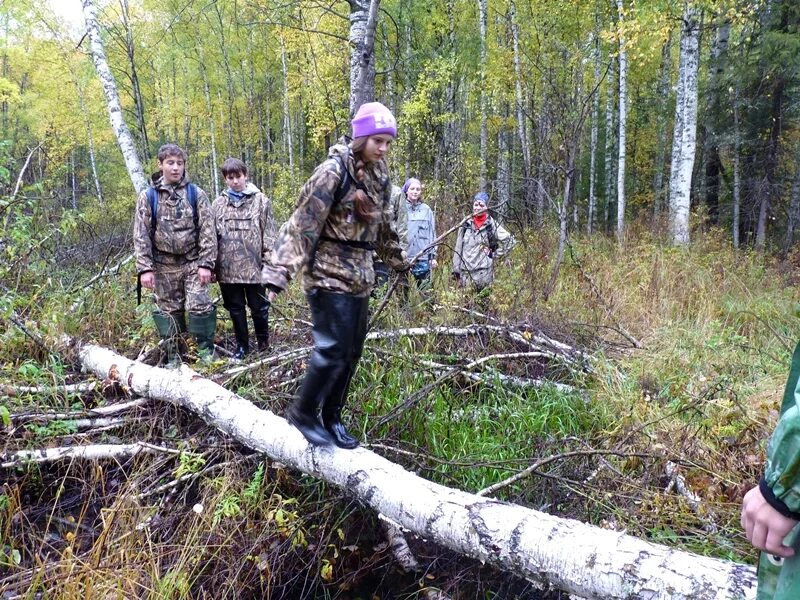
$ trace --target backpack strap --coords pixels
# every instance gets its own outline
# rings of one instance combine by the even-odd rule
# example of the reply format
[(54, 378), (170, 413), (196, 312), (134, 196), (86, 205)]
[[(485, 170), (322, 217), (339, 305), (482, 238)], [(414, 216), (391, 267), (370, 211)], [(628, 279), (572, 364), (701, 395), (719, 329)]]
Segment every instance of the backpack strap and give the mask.
[[(147, 196), (151, 211), (151, 231), (154, 232), (156, 228), (158, 200), (159, 194), (157, 189), (150, 185), (147, 189)], [(194, 226), (196, 230), (198, 229), (199, 217), (197, 207), (197, 186), (191, 182), (186, 185), (187, 193), (187, 198), (193, 213)]]
[(497, 250), (499, 246), (499, 242), (497, 238), (496, 232), (493, 219), (490, 217), (487, 222), (487, 233), (490, 251), (493, 253)]
[(158, 202), (158, 191), (152, 186), (147, 187), (147, 198), (150, 206), (151, 214), (151, 235), (155, 231), (156, 225), (156, 218)]

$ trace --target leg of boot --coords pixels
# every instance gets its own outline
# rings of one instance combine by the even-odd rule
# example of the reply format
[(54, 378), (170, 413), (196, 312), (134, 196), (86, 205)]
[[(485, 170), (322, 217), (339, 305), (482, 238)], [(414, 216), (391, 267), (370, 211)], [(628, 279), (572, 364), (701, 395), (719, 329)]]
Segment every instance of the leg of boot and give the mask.
[(353, 325), (347, 322), (347, 315), (336, 312), (336, 300), (346, 295), (330, 293), (315, 289), (308, 294), (308, 298), (312, 313), (314, 346), (305, 376), (296, 400), (287, 413), (287, 417), (303, 434), (310, 443), (317, 445), (330, 445), (333, 439), (320, 420), (319, 413), (332, 394), (339, 394), (342, 381), (346, 379), (352, 353), (346, 336)]
[(249, 352), (249, 340), (247, 320), (247, 315), (244, 309), (232, 311), (230, 313), (236, 340), (236, 350), (233, 356), (233, 359), (240, 360), (246, 356)]
[(233, 359), (240, 360), (249, 352), (249, 343), (247, 327), (246, 310), (246, 286), (242, 284), (219, 283), (224, 306), (229, 312), (231, 317), (236, 344), (236, 349), (233, 355)]
[(247, 300), (250, 310), (253, 322), (255, 335), (259, 351), (262, 352), (267, 350), (269, 346), (268, 318), (270, 305), (266, 297), (266, 286), (256, 285), (247, 287)]
[(196, 340), (201, 358), (206, 359), (213, 358), (214, 350), (214, 337), (216, 326), (216, 307), (212, 307), (212, 310), (206, 313), (200, 314), (189, 313), (187, 327), (189, 332)]
[(178, 341), (179, 329), (178, 324), (172, 314), (166, 313), (159, 311), (154, 311), (152, 314), (153, 319), (163, 343), (162, 344), (167, 357), (167, 366), (172, 367), (180, 364), (180, 356), (178, 352)]
[(330, 313), (338, 315), (347, 326), (343, 331), (339, 332), (339, 336), (347, 350), (347, 366), (341, 372), (339, 377), (333, 381), (331, 389), (322, 410), (322, 416), (323, 424), (333, 439), (336, 445), (345, 449), (351, 449), (359, 446), (359, 441), (347, 431), (341, 420), (341, 413), (347, 398), (349, 386), (362, 352), (368, 321), (368, 299), (341, 295), (331, 307)]

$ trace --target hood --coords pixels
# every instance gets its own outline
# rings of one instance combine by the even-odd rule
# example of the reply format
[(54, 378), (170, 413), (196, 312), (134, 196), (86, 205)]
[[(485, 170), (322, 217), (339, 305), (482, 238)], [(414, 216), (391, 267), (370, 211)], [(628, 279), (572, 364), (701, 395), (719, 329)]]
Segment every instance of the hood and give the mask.
[(221, 192), (230, 198), (235, 199), (236, 196), (241, 197), (254, 195), (261, 191), (256, 185), (248, 181), (248, 182), (244, 190), (240, 193), (233, 192), (230, 188), (227, 188)]
[(349, 137), (344, 136), (328, 149), (328, 158), (334, 158), (340, 156), (345, 159), (350, 154)]
[(155, 171), (151, 176), (151, 182), (153, 187), (157, 189), (162, 189), (169, 190), (179, 188), (184, 186), (188, 184), (190, 180), (187, 172), (185, 170), (183, 176), (179, 182), (173, 186), (168, 186), (163, 183), (161, 171)]

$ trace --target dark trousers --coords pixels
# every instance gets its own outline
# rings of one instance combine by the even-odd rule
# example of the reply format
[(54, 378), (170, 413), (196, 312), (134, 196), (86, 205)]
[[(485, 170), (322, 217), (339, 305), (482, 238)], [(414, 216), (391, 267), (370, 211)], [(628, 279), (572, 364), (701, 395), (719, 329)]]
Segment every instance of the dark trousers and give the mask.
[(368, 297), (358, 297), (346, 294), (328, 292), (315, 288), (307, 294), (312, 314), (314, 347), (303, 382), (298, 394), (298, 403), (310, 413), (320, 408), (324, 414), (338, 412), (344, 404), (351, 379), (362, 353), (368, 322)]
[(220, 283), (220, 287), (224, 306), (229, 311), (234, 327), (234, 331), (238, 345), (247, 349), (249, 348), (248, 341), (246, 307), (249, 306), (258, 345), (261, 350), (266, 349), (268, 342), (268, 314), (270, 304), (266, 298), (266, 286), (258, 284), (242, 284)]

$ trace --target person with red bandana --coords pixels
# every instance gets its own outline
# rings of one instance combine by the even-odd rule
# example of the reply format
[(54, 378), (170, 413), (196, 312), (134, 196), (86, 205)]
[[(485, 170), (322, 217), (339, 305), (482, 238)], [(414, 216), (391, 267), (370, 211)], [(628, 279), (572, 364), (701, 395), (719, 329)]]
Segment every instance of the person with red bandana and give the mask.
[(490, 216), (488, 210), (489, 196), (484, 192), (478, 192), (473, 199), (473, 216), (459, 230), (453, 257), (453, 277), (462, 288), (470, 283), (477, 293), (491, 285), (494, 279), (494, 264), (497, 259), (507, 254), (515, 244), (513, 236)]

